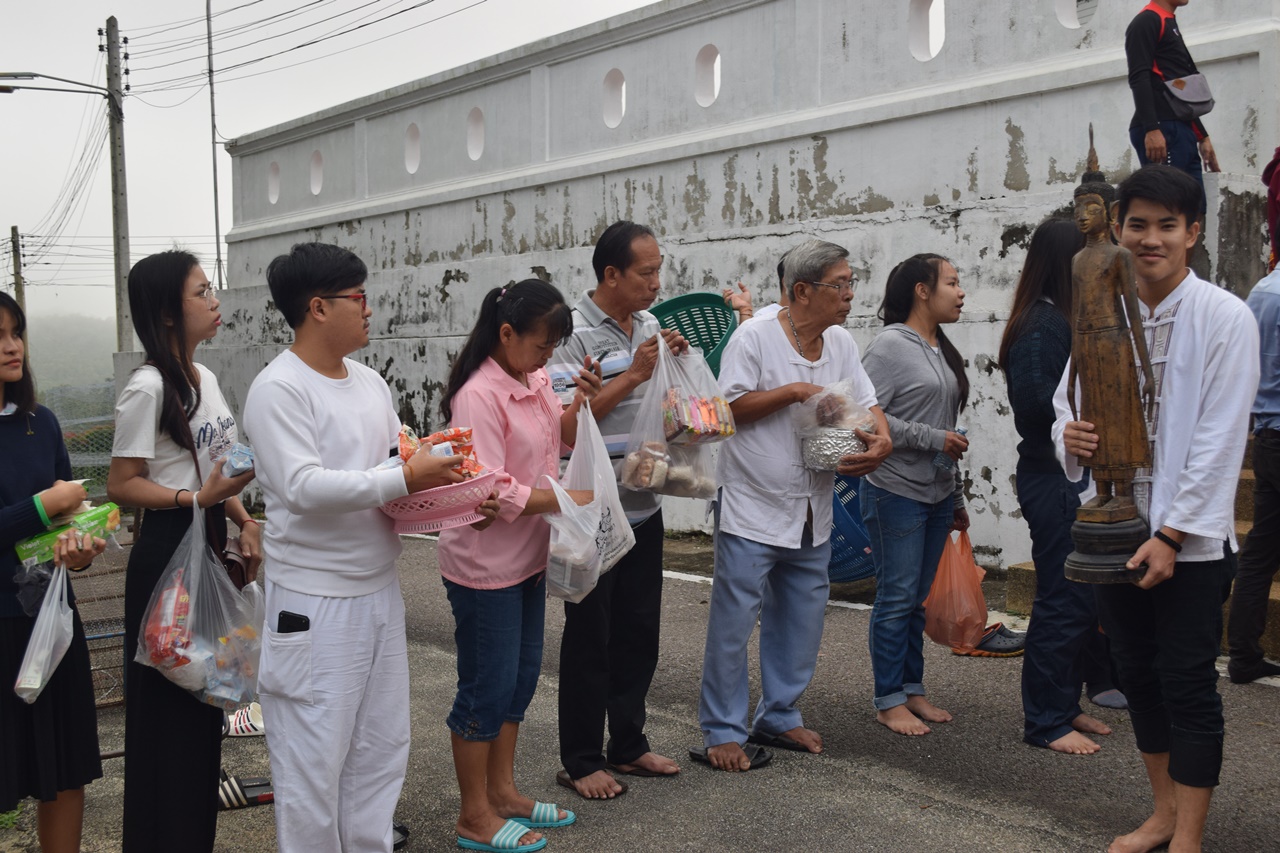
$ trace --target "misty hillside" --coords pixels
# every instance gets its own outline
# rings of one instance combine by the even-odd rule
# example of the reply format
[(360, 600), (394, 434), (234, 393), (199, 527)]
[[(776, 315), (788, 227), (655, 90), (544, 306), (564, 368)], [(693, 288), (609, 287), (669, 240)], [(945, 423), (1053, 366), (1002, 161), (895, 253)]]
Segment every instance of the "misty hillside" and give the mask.
[(54, 316), (28, 316), (29, 357), (32, 371), (42, 393), (59, 386), (70, 385), (87, 385), (109, 381), (113, 378), (112, 355), (115, 349), (116, 334), (114, 317), (94, 318), (81, 315)]

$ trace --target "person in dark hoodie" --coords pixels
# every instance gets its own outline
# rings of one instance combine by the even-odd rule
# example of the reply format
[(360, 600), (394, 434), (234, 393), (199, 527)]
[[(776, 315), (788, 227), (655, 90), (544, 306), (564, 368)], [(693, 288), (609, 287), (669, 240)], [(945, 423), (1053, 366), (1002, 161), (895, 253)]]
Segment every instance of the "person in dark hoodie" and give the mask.
[(1268, 186), (1267, 197), (1267, 225), (1270, 237), (1270, 255), (1268, 265), (1268, 272), (1274, 271), (1280, 258), (1280, 147), (1277, 147), (1272, 160), (1265, 168), (1262, 175), (1262, 182)]
[[(949, 722), (952, 715), (926, 700), (923, 679), (924, 603), (951, 529), (966, 530), (969, 524), (957, 465), (969, 442), (956, 428), (956, 418), (967, 402), (969, 387), (963, 358), (941, 328), (959, 319), (965, 297), (955, 267), (941, 255), (918, 254), (897, 265), (890, 274), (879, 315), (886, 325), (865, 352), (863, 363), (888, 422), (894, 450), (879, 468), (865, 476), (859, 500), (871, 540), (877, 587), (869, 632), (877, 721), (903, 736), (929, 734), (929, 723)], [(945, 467), (934, 462), (941, 455), (952, 463)]]
[(1128, 79), (1136, 110), (1130, 124), (1130, 137), (1142, 167), (1151, 163), (1164, 163), (1184, 171), (1201, 185), (1202, 193), (1200, 214), (1205, 212), (1202, 170), (1219, 171), (1219, 164), (1208, 132), (1199, 118), (1188, 121), (1179, 119), (1171, 106), (1165, 83), (1199, 73), (1183, 39), (1175, 14), (1176, 10), (1188, 4), (1191, 0), (1152, 0), (1133, 19), (1126, 30), (1125, 49), (1128, 66)]

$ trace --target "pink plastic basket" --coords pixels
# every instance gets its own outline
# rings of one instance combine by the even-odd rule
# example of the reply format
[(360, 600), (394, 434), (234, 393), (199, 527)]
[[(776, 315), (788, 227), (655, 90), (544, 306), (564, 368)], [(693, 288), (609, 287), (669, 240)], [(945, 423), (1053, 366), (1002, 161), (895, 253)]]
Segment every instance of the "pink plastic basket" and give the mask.
[(394, 521), (394, 531), (399, 534), (435, 532), (476, 522), (484, 517), (475, 510), (491, 493), (497, 472), (491, 470), (467, 481), (417, 492), (391, 501), (381, 506), (381, 510)]

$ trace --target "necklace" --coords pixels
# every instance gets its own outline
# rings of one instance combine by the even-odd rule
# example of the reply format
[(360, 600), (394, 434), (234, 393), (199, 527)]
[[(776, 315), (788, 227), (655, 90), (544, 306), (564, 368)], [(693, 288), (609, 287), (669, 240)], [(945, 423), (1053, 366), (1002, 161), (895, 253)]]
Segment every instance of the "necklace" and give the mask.
[(793, 320), (791, 311), (788, 307), (787, 312), (787, 319), (799, 354), (803, 359), (805, 356), (796, 327)]

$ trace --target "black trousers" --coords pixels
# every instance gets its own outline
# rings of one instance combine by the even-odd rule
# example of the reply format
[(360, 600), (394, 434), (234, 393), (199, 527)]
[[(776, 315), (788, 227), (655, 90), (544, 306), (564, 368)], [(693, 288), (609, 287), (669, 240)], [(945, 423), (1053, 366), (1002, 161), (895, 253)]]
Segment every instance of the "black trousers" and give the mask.
[(1216, 787), (1222, 762), (1224, 727), (1221, 697), (1216, 688), (1218, 676), (1215, 664), (1221, 637), (1221, 610), (1227, 585), (1234, 570), (1234, 557), (1204, 562), (1178, 562), (1173, 577), (1147, 591), (1130, 584), (1100, 585), (1096, 587), (1100, 618), (1111, 643), (1112, 657), (1128, 702), (1138, 750), (1148, 754), (1169, 753), (1169, 774), (1175, 782), (1191, 787)]
[(1254, 437), (1252, 463), (1255, 474), (1253, 525), (1241, 550), (1228, 621), (1228, 642), (1232, 669), (1250, 670), (1263, 662), (1263, 650), (1259, 641), (1265, 629), (1270, 587), (1280, 565), (1280, 430), (1262, 429)]
[[(156, 670), (133, 661), (151, 594), (192, 521), (190, 510), (145, 511), (128, 564), (125, 594), (125, 757), (122, 850), (126, 853), (168, 853), (179, 849), (187, 853), (206, 853), (213, 850), (218, 812), (218, 790), (223, 713), (220, 709), (204, 704)], [(216, 514), (221, 529), (213, 531), (223, 542), (226, 538), (225, 515)]]
[(1099, 630), (1096, 600), (1091, 586), (1070, 581), (1064, 575), (1064, 561), (1074, 548), (1070, 533), (1078, 505), (1082, 484), (1070, 482), (1062, 472), (1035, 472), (1019, 469), (1017, 473), (1018, 502), (1030, 529), (1036, 576), (1036, 593), (1026, 643), (1021, 682), (1024, 717), (1024, 741), (1043, 747), (1072, 731), (1071, 722), (1083, 712), (1080, 704), (1081, 686), (1086, 682), (1096, 687), (1112, 686), (1105, 638)]
[[(562, 765), (574, 780), (604, 769), (609, 764), (629, 764), (651, 750), (644, 732), (646, 718), (645, 701), (658, 661), (662, 582), (663, 524), (660, 510), (633, 530), (637, 544), (608, 572), (602, 576), (596, 588), (578, 604), (565, 602), (565, 627), (560, 650), (559, 736)], [(607, 717), (609, 738), (607, 747), (603, 744)]]

